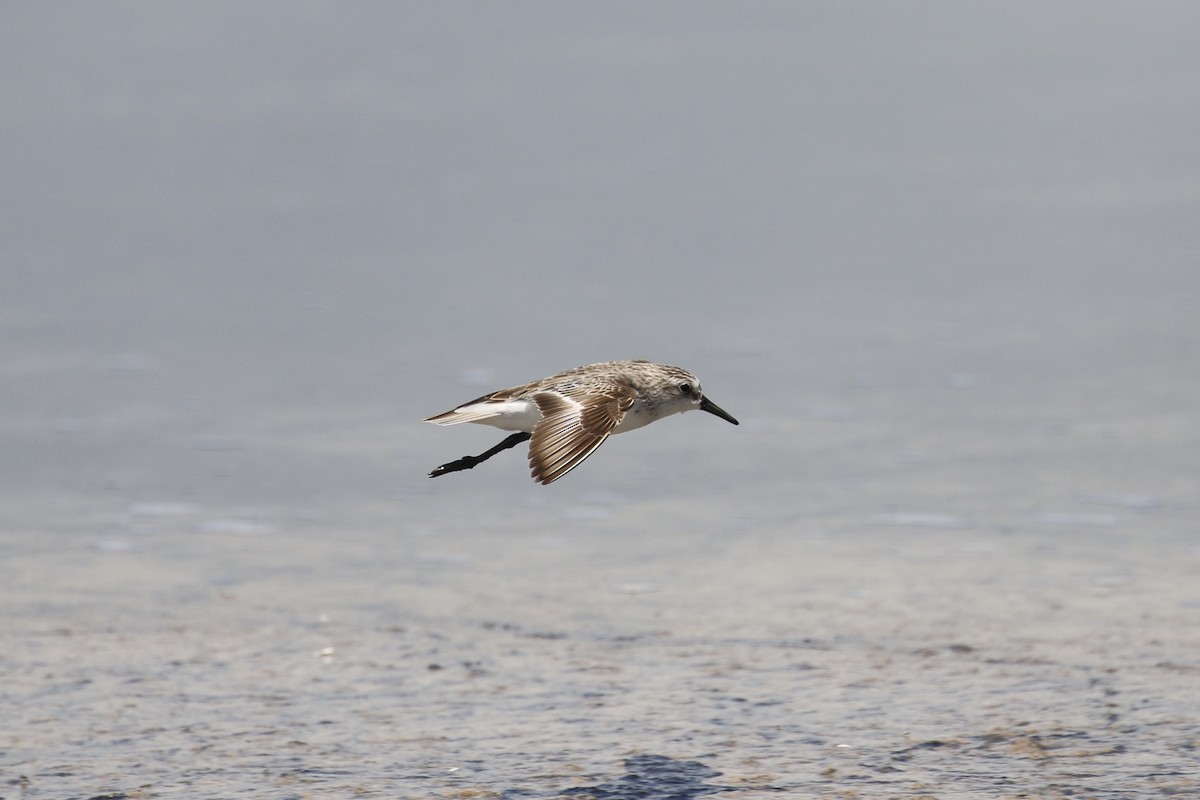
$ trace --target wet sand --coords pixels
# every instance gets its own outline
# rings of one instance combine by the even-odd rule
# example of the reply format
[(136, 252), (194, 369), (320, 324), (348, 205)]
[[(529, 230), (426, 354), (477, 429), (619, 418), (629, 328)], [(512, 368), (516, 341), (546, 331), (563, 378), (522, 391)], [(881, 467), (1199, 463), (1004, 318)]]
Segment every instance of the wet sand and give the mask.
[[(403, 531), (377, 521), (348, 530), (307, 519), (213, 520), (204, 508), (143, 510), (90, 531), (11, 538), (3, 581), (7, 796), (257, 796), (548, 797), (591, 786), (595, 797), (693, 797), (720, 787), (728, 796), (897, 797), (1189, 797), (1200, 787), (1195, 767), (1199, 703), (1197, 541), (1168, 530), (1175, 511), (1110, 509), (1000, 530), (965, 528), (929, 515), (875, 519), (839, 530), (711, 518), (673, 528), (680, 510), (603, 498), (597, 503), (523, 510), (523, 523)], [(446, 497), (437, 494), (396, 499), (395, 516)], [(626, 758), (668, 759), (623, 779)], [(673, 769), (683, 769), (689, 790), (671, 795)]]

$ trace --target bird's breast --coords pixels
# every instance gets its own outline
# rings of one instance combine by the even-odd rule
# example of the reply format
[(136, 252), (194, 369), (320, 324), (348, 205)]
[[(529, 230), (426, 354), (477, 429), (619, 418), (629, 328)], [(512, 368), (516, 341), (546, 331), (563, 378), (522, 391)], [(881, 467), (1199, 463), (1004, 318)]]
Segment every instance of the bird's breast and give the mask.
[(635, 403), (633, 407), (624, 415), (620, 422), (613, 430), (614, 434), (637, 429), (659, 419), (661, 415), (654, 413), (654, 409), (641, 403)]

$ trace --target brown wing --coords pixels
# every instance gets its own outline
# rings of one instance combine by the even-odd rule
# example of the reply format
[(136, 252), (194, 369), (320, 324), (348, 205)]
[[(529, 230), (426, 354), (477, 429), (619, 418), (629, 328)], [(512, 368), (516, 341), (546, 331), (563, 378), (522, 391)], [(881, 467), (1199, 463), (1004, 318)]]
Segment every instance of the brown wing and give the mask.
[(604, 442), (634, 403), (636, 392), (630, 387), (614, 383), (601, 385), (589, 384), (585, 392), (562, 393), (557, 391), (538, 392), (532, 396), (543, 417), (533, 428), (528, 457), (533, 480), (546, 485), (560, 478), (576, 467)]

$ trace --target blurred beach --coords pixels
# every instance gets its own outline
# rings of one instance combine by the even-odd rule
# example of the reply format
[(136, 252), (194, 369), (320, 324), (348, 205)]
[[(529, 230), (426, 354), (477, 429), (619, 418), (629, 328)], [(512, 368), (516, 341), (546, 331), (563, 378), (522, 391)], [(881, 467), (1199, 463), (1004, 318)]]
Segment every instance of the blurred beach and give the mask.
[[(1200, 147), (1200, 6), (1190, 3), (358, 3), (16, 3), (3, 11), (0, 393), (0, 798), (308, 797), (519, 798), (565, 797), (1064, 798), (1195, 797), (1200, 790)], [(427, 479), (434, 466), (495, 445), (504, 434), (481, 426), (435, 427), (420, 420), (477, 396), (586, 363), (632, 357), (682, 365), (742, 426), (691, 413), (609, 441), (580, 469), (547, 488), (531, 482), (521, 447), (462, 473)]]

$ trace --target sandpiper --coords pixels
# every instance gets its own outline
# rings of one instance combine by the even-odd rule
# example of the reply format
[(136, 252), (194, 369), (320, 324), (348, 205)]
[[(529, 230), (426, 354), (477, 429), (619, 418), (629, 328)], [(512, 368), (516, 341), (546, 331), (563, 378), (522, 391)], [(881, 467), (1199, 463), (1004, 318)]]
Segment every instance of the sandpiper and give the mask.
[(623, 360), (586, 365), (519, 386), (496, 391), (424, 420), (441, 426), (471, 422), (517, 432), (486, 452), (443, 464), (430, 473), (430, 477), (470, 469), (503, 450), (529, 440), (528, 460), (534, 481), (547, 485), (566, 475), (596, 450), (610, 435), (636, 429), (667, 416), (699, 408), (738, 426), (738, 421), (703, 395), (695, 375), (681, 368), (642, 360)]

